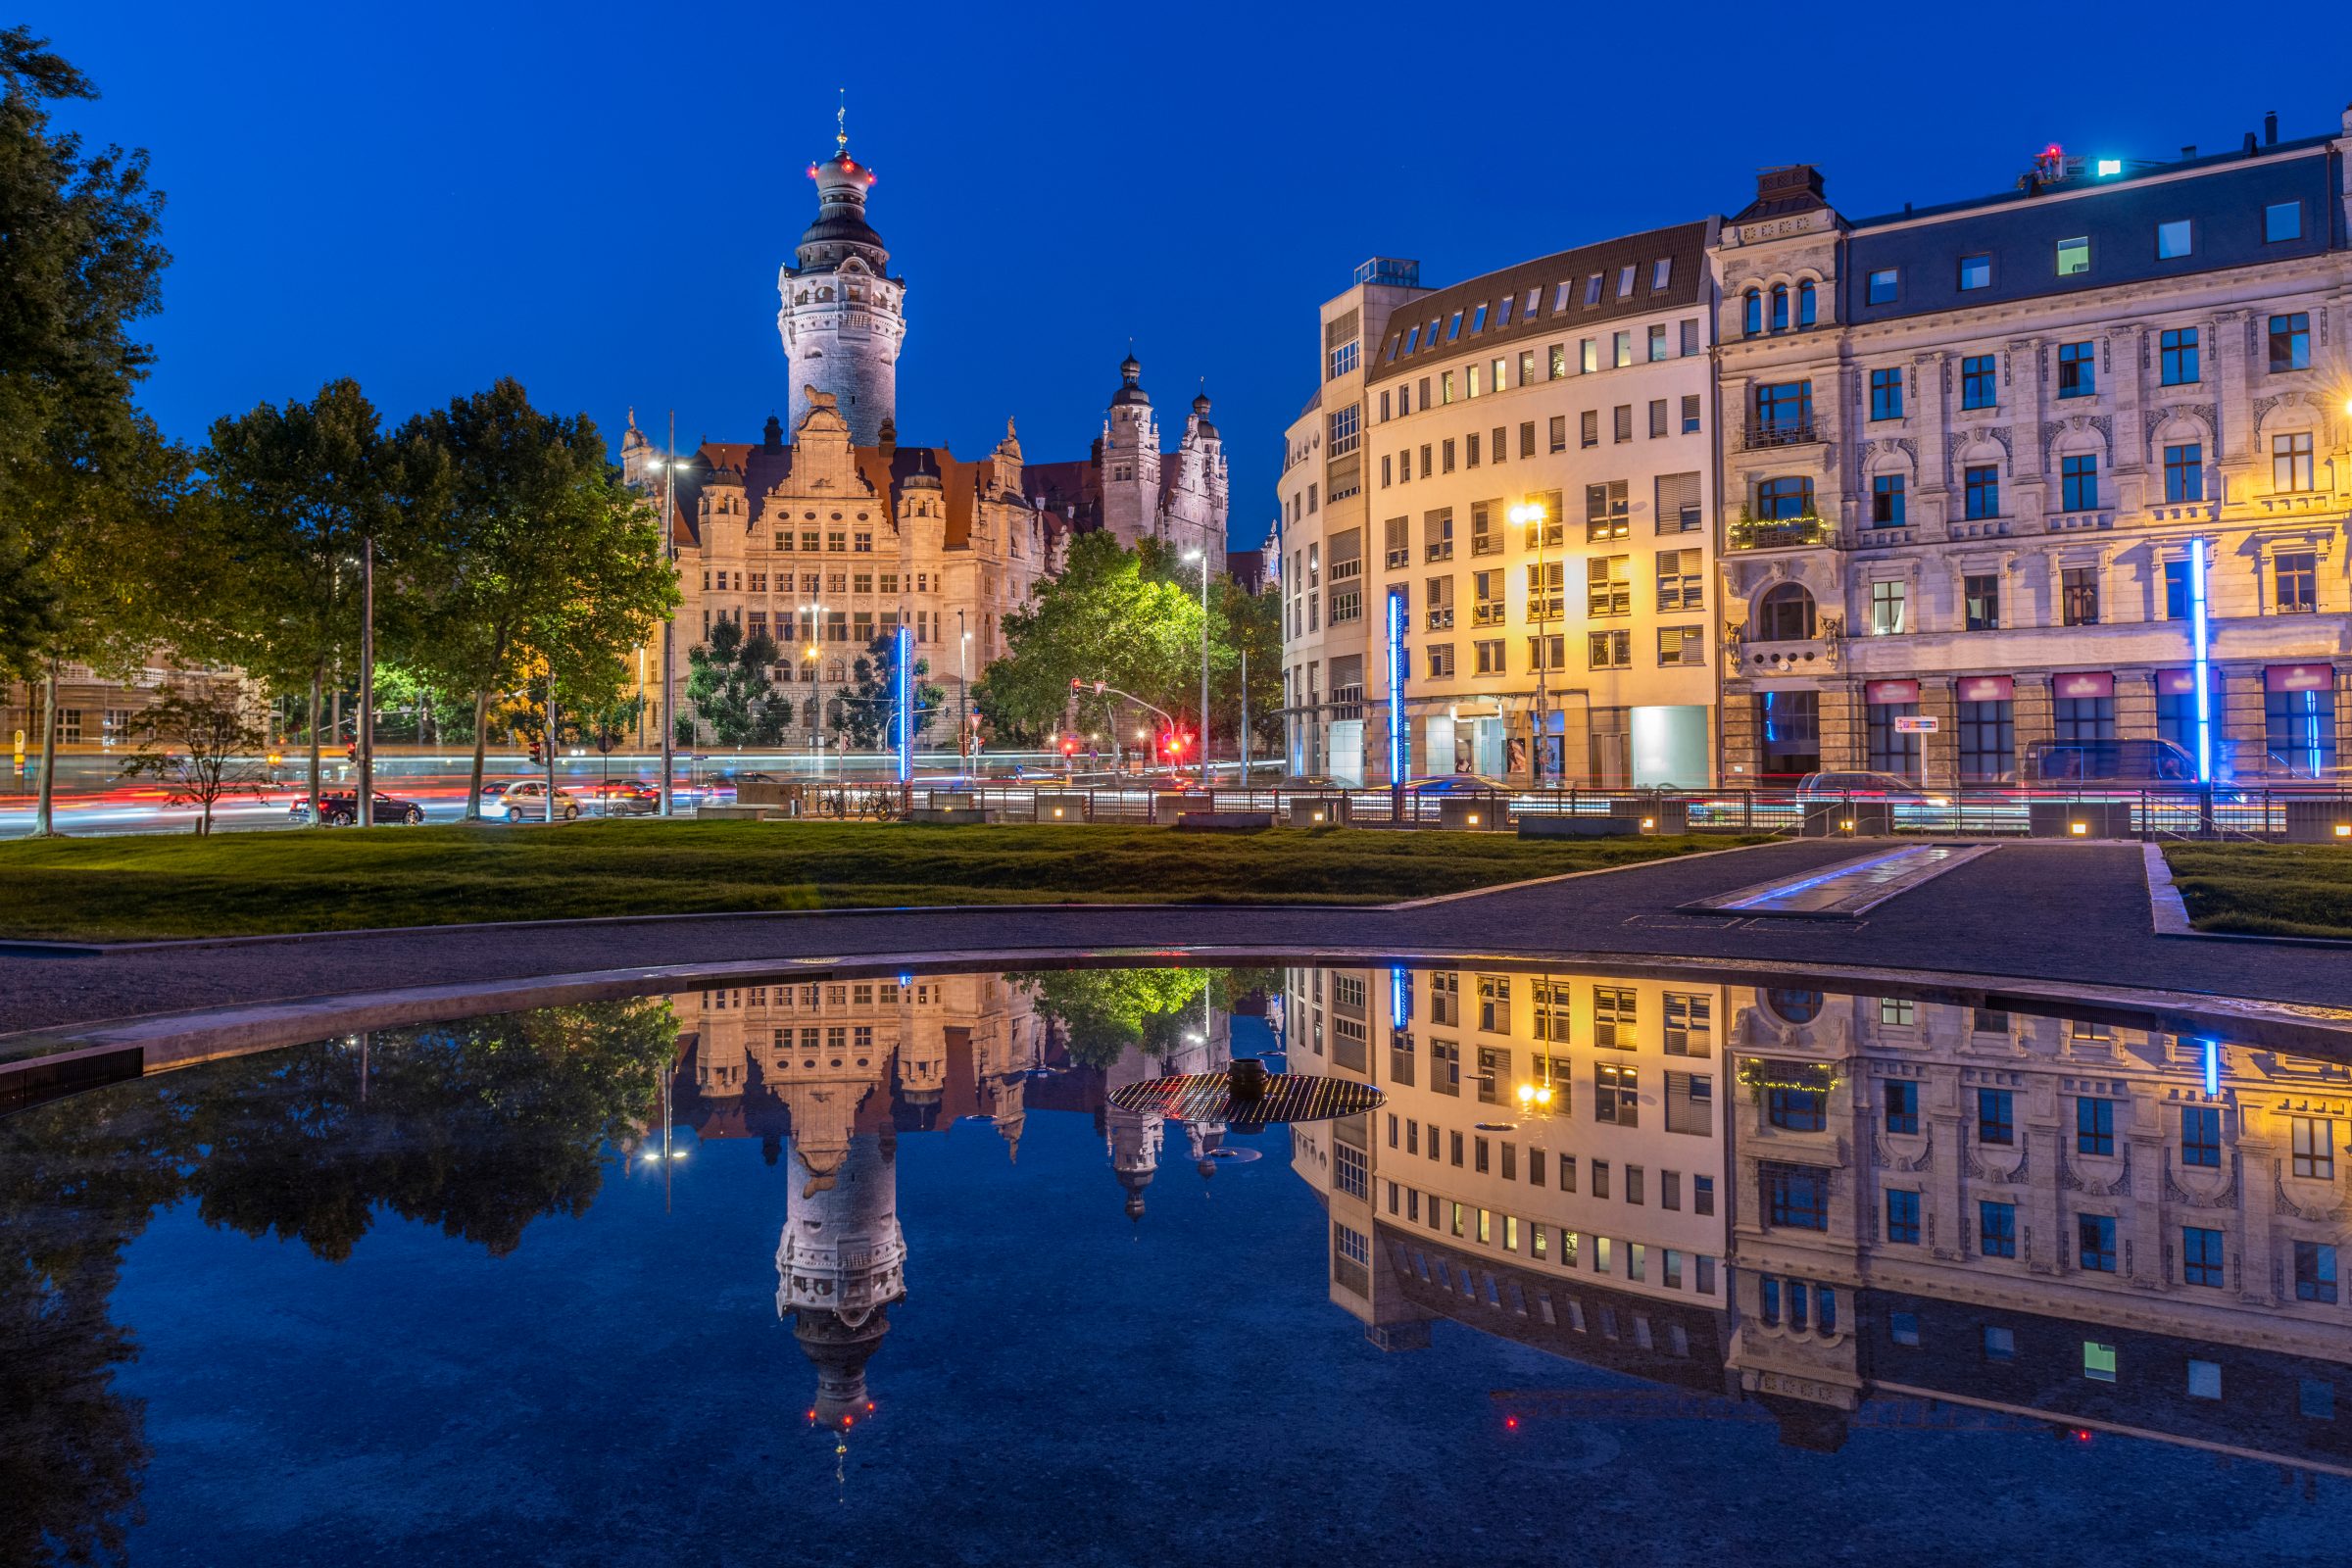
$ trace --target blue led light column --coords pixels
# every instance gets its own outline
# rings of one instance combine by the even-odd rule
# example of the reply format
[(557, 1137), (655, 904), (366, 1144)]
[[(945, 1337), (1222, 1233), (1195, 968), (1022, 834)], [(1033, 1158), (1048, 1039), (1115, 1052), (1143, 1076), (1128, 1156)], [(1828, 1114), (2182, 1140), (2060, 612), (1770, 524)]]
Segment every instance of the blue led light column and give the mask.
[(1403, 819), (1407, 744), (1404, 713), (1406, 595), (1402, 588), (1391, 588), (1387, 601), (1387, 634), (1389, 751), (1393, 820)]
[(2220, 1090), (2221, 1062), (2219, 1041), (2209, 1038), (2202, 1040), (2204, 1067), (2204, 1092), (2208, 1098), (2218, 1098)]
[(2200, 793), (2200, 833), (2209, 834), (2213, 831), (2213, 757), (2209, 648), (2209, 610), (2207, 590), (2206, 542), (2198, 536), (2189, 542), (2190, 616), (2192, 644), (2192, 678), (2195, 709), (2196, 764)]
[(914, 728), (911, 628), (903, 621), (896, 631), (894, 680), (896, 704), (898, 709), (898, 778), (904, 792), (910, 790), (911, 774), (912, 741)]

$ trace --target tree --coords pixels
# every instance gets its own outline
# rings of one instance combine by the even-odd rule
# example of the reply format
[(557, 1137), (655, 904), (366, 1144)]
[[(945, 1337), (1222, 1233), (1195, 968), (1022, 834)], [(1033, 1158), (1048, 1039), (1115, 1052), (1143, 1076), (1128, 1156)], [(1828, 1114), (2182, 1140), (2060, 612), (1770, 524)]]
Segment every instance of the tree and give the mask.
[(226, 681), (182, 681), (137, 716), (134, 733), (139, 737), (139, 748), (122, 766), (122, 777), (152, 776), (167, 786), (169, 805), (199, 807), (198, 836), (210, 835), (217, 803), (231, 795), (249, 793), (262, 800), (272, 780), (264, 760), (270, 737), (245, 694)]
[(52, 128), (50, 103), (97, 98), (95, 85), (22, 25), (0, 31), (0, 678), (45, 682), (37, 832), (50, 832), (56, 736), (55, 673), (62, 662), (84, 662), (110, 672), (128, 667), (144, 650), (158, 604), (142, 566), (155, 560), (157, 502), (170, 500), (175, 476), (174, 453), (133, 406), (132, 391), (148, 372), (153, 352), (130, 336), (129, 324), (159, 308), (158, 276), (169, 259), (159, 242), (162, 199), (147, 183), (148, 156), (112, 147), (85, 155), (80, 137)]
[[(1282, 757), (1284, 740), (1282, 599), (1278, 591), (1252, 595), (1228, 582), (1212, 600), (1212, 609), (1221, 613), (1222, 624), (1212, 633), (1234, 652), (1237, 662), (1246, 651), (1253, 756)], [(1232, 679), (1217, 689), (1222, 695), (1217, 704), (1218, 728), (1239, 736), (1241, 723), (1240, 673), (1238, 666)]]
[(570, 702), (592, 706), (619, 687), (627, 657), (678, 601), (676, 569), (664, 555), (658, 518), (611, 473), (603, 439), (587, 416), (557, 416), (533, 409), (521, 384), (503, 378), (490, 388), (412, 420), (402, 431), (404, 490), (423, 520), (413, 581), (418, 600), (417, 634), (407, 656), (430, 680), (473, 696), (476, 723), (466, 817), (479, 819), (487, 713), (493, 699), (548, 671)]
[[(834, 703), (833, 727), (848, 745), (868, 749), (895, 748), (898, 733), (896, 635), (889, 632), (872, 640), (866, 652), (853, 662), (854, 690)], [(938, 716), (945, 695), (943, 687), (926, 681), (929, 662), (917, 659), (912, 667), (915, 744), (919, 743)]]
[[(1030, 604), (1004, 617), (1004, 628), (1009, 653), (988, 665), (978, 697), (993, 726), (1033, 734), (1058, 725), (1071, 701), (1071, 681), (1104, 682), (1173, 715), (1198, 713), (1202, 623), (1197, 575), (1170, 552), (1151, 541), (1131, 552), (1108, 533), (1090, 533), (1071, 542), (1063, 573), (1039, 585)], [(1237, 656), (1220, 626), (1225, 589), (1212, 583), (1209, 620), (1211, 684), (1229, 686)]]
[(189, 511), (203, 520), (190, 533), (198, 548), (185, 597), (204, 609), (198, 648), (284, 691), (309, 693), (308, 790), (313, 821), (318, 823), (323, 693), (329, 678), (358, 663), (361, 623), (361, 561), (371, 548), (390, 569), (378, 570), (378, 623), (397, 622), (399, 561), (412, 556), (394, 496), (393, 463), (374, 409), (353, 380), (327, 382), (311, 403), (261, 404), (247, 414), (217, 419), (199, 462), (205, 476), (202, 502)]
[(776, 644), (763, 630), (747, 636), (738, 622), (722, 617), (712, 627), (706, 642), (689, 649), (686, 696), (698, 720), (709, 727), (720, 745), (731, 749), (776, 745), (791, 714), (791, 696), (775, 694), (769, 671), (780, 657)]

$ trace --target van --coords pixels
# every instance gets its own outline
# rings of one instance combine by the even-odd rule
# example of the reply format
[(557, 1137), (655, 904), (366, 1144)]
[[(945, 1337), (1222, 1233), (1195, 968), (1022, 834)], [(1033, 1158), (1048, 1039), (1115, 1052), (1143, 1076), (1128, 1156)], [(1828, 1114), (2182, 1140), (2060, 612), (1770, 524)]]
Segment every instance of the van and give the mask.
[(2140, 787), (2193, 787), (2198, 780), (2194, 760), (2179, 745), (2162, 739), (2136, 738), (2036, 743), (2026, 750), (2022, 782), (2030, 786), (2095, 784)]

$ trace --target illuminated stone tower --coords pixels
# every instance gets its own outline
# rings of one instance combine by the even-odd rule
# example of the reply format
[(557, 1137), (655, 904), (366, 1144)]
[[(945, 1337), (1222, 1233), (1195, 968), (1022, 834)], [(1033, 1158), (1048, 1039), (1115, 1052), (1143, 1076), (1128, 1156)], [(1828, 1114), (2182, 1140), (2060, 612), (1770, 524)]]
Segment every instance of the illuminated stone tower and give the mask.
[(847, 155), (845, 127), (837, 131), (837, 154), (808, 169), (819, 195), (817, 216), (801, 237), (794, 262), (780, 269), (778, 324), (790, 367), (788, 431), (796, 433), (808, 409), (809, 390), (832, 393), (858, 446), (879, 445), (886, 431), (895, 438), (896, 368), (905, 334), (904, 280), (887, 275), (888, 251), (866, 218), (866, 198), (875, 174)]
[(819, 1424), (844, 1429), (861, 1416), (868, 1404), (864, 1375), (865, 1363), (888, 1330), (887, 1305), (904, 1298), (906, 1247), (896, 1212), (894, 1151), (880, 1138), (858, 1136), (830, 1174), (817, 1174), (801, 1164), (802, 1181), (793, 1189), (777, 1255), (779, 1314), (793, 1318), (795, 1338), (817, 1370), (817, 1390), (810, 1408)]

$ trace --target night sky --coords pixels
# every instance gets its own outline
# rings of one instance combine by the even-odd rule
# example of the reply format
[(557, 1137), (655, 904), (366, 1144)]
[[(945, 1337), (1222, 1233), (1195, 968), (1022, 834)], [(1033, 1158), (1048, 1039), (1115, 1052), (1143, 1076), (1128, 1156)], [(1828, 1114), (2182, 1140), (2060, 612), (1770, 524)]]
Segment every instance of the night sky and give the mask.
[(870, 211), (910, 289), (898, 422), (904, 440), (984, 453), (1014, 415), (1032, 460), (1084, 456), (1131, 338), (1170, 426), (1204, 376), (1233, 461), (1235, 543), (1250, 544), (1272, 518), (1282, 431), (1315, 384), (1317, 306), (1370, 254), (1415, 257), (1438, 285), (1541, 253), (1742, 206), (1759, 166), (1805, 159), (1825, 168), (1831, 199), (1854, 217), (2006, 188), (2046, 141), (2094, 156), (2173, 157), (2183, 142), (2222, 150), (2277, 108), (2286, 138), (2334, 130), (2352, 83), (2342, 52), (2281, 30), (2211, 32), (2212, 14), (2183, 7), (1902, 9), (1708, 15), (1702, 8), (931, 5), (189, 6), (43, 3), (26, 20), (96, 79), (106, 97), (65, 116), (93, 137), (151, 148), (172, 254), (147, 403), (171, 433), (195, 441), (212, 417), (355, 375), (391, 419), (514, 373), (544, 407), (588, 412), (615, 444), (631, 403), (649, 428), (674, 405), (681, 438), (752, 439), (786, 399), (774, 276), (814, 208), (806, 166), (830, 152), (837, 88), (848, 88), (852, 153), (880, 172)]

